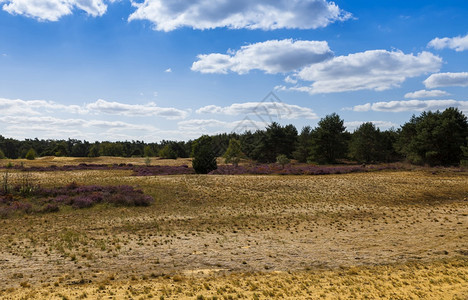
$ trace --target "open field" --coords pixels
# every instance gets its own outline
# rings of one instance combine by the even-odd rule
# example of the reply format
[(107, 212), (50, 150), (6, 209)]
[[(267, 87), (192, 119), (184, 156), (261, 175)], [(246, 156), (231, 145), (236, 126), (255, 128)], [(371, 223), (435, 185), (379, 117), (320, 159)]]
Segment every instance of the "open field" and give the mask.
[[(152, 298), (200, 298), (205, 297), (230, 298), (386, 298), (403, 299), (423, 297), (441, 299), (465, 299), (468, 294), (468, 173), (446, 170), (423, 169), (414, 171), (388, 171), (320, 176), (186, 175), (137, 177), (129, 170), (106, 170), (39, 172), (30, 174), (40, 186), (59, 186), (71, 183), (109, 185), (131, 185), (154, 197), (155, 203), (148, 207), (109, 207), (104, 205), (78, 210), (66, 209), (59, 212), (0, 219), (0, 298), (123, 298), (143, 299)], [(141, 161), (104, 158), (109, 161), (56, 159), (53, 164), (94, 163), (145, 163)], [(21, 176), (20, 172), (12, 171), (12, 180)], [(34, 164), (52, 164), (48, 161), (36, 160)], [(187, 162), (171, 161), (179, 165)]]

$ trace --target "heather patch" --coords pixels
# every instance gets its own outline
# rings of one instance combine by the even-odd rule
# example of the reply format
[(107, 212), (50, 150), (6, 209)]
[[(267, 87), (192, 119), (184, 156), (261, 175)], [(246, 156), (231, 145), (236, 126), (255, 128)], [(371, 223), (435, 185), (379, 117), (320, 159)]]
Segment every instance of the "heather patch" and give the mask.
[[(360, 165), (341, 165), (331, 166), (284, 164), (251, 164), (249, 165), (241, 165), (237, 166), (231, 165), (219, 165), (217, 169), (210, 172), (209, 175), (314, 175), (345, 174), (359, 172), (365, 172), (383, 170), (391, 170), (404, 169), (403, 165), (399, 164), (372, 165), (368, 166)], [(75, 171), (98, 170), (132, 170), (134, 176), (182, 175), (196, 174), (194, 169), (185, 164), (180, 166), (168, 165), (153, 165), (147, 166), (128, 164), (89, 164), (83, 163), (78, 165), (48, 166), (41, 166), (25, 167), (21, 165), (12, 166), (12, 169), (29, 172)]]
[(220, 166), (215, 170), (209, 173), (212, 175), (239, 175), (243, 174), (258, 175), (317, 175), (340, 174), (345, 174), (359, 172), (366, 172), (380, 170), (395, 170), (401, 168), (396, 165), (363, 166), (352, 165), (348, 166), (328, 166), (306, 165), (295, 165), (289, 164), (285, 165), (277, 164), (256, 164), (258, 165), (242, 166), (224, 165)]
[(151, 196), (146, 195), (140, 190), (127, 185), (112, 186), (84, 185), (80, 186), (74, 182), (65, 186), (52, 188), (32, 187), (28, 194), (22, 193), (21, 187), (14, 187), (9, 194), (0, 194), (0, 217), (6, 217), (17, 214), (47, 213), (56, 212), (65, 207), (69, 207), (76, 209), (90, 208), (98, 204), (104, 204), (116, 206), (148, 206), (155, 201)]

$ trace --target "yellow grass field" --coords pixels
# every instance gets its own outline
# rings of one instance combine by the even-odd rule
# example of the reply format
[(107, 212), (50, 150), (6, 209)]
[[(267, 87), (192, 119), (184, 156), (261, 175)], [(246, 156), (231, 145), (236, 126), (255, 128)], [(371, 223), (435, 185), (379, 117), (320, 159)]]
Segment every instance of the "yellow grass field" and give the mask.
[[(61, 186), (75, 181), (79, 184), (130, 185), (140, 188), (156, 200), (151, 207), (116, 207), (100, 206), (79, 210), (67, 209), (54, 213), (17, 216), (0, 220), (0, 299), (146, 299), (353, 299), (468, 299), (468, 172), (438, 169), (420, 169), (412, 171), (385, 171), (321, 176), (183, 175), (137, 177), (125, 170), (32, 172), (31, 177), (41, 186)], [(59, 165), (85, 163), (125, 163), (144, 164), (143, 159), (67, 159), (45, 158), (41, 160), (23, 161), (27, 165)], [(153, 160), (152, 164), (189, 164), (188, 160)], [(19, 180), (22, 173), (12, 172), (11, 180)]]

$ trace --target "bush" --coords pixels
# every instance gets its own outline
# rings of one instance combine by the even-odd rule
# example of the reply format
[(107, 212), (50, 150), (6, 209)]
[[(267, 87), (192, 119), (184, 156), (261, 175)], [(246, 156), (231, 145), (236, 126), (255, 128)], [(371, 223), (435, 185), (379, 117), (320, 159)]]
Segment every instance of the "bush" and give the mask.
[(0, 159), (5, 159), (6, 158), (2, 150), (0, 148)]
[(26, 159), (30, 160), (34, 160), (36, 157), (36, 153), (34, 149), (32, 147), (31, 150), (30, 148), (25, 156)]
[(193, 159), (192, 161), (192, 165), (196, 173), (201, 174), (206, 174), (212, 171), (217, 169), (216, 157), (213, 150), (212, 141), (211, 137), (205, 135), (193, 142), (192, 149), (192, 155)]
[(290, 159), (285, 155), (283, 154), (279, 154), (281, 155), (278, 155), (276, 159), (277, 163), (281, 165), (284, 168), (285, 165), (290, 163)]

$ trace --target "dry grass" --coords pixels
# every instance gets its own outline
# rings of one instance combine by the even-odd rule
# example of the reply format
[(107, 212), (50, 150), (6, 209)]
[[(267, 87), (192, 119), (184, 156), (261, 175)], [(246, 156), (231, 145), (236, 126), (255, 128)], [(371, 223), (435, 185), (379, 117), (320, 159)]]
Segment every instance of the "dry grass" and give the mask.
[(83, 184), (128, 184), (140, 187), (156, 199), (154, 206), (143, 208), (111, 208), (102, 206), (96, 208), (0, 220), (0, 298), (21, 298), (29, 295), (38, 298), (92, 298), (104, 297), (144, 299), (152, 297), (179, 298), (215, 297), (252, 298), (392, 298), (396, 299), (423, 298), (451, 299), (468, 295), (468, 175), (463, 172), (442, 171), (434, 172), (425, 170), (317, 176), (207, 176), (197, 175), (142, 177), (131, 176), (131, 171), (102, 171), (56, 172), (32, 173), (36, 181), (49, 186), (68, 184), (73, 181)]

